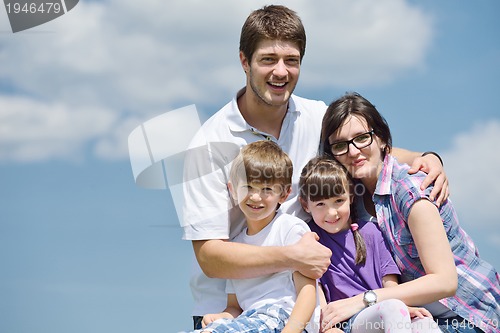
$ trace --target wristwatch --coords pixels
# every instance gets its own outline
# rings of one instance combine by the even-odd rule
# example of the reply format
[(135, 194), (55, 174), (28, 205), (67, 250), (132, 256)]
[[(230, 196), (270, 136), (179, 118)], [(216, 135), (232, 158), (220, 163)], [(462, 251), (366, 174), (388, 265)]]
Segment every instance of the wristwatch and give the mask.
[(366, 306), (369, 307), (373, 305), (377, 302), (377, 296), (375, 292), (371, 290), (367, 290), (369, 291), (365, 291), (363, 296), (363, 300)]

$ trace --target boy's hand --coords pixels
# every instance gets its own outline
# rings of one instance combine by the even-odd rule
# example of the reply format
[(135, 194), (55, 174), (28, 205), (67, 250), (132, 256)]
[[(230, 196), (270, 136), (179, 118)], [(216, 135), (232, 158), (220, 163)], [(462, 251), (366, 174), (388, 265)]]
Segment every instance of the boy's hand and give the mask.
[(202, 321), (202, 328), (204, 328), (209, 324), (219, 319), (224, 318), (228, 318), (230, 319), (235, 318), (232, 315), (226, 312), (222, 312), (224, 313), (208, 314), (204, 315)]

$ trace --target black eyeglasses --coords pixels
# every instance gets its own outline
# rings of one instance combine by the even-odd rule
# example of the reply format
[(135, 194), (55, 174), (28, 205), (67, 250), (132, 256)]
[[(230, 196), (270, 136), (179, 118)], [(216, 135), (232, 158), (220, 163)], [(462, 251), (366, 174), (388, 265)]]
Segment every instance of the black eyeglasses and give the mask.
[(332, 143), (330, 146), (331, 153), (335, 156), (339, 156), (344, 154), (349, 151), (349, 145), (352, 144), (358, 149), (364, 148), (370, 145), (373, 141), (373, 136), (374, 132), (372, 129), (371, 131), (361, 134), (348, 141), (340, 141)]

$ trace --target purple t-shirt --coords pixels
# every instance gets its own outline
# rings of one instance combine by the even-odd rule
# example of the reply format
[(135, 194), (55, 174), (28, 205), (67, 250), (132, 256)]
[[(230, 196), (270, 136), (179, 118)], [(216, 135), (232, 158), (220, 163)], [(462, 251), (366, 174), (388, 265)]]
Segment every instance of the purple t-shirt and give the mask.
[(376, 224), (362, 221), (358, 222), (360, 232), (365, 242), (367, 252), (365, 265), (355, 265), (356, 251), (353, 234), (350, 229), (339, 233), (331, 234), (319, 227), (312, 219), (308, 224), (311, 230), (319, 235), (321, 244), (331, 249), (332, 252), (331, 263), (328, 269), (320, 279), (320, 281), (324, 289), (327, 302), (351, 297), (362, 293), (367, 290), (382, 288), (382, 277), (386, 275), (393, 274), (400, 275), (400, 272), (395, 263), (381, 233)]

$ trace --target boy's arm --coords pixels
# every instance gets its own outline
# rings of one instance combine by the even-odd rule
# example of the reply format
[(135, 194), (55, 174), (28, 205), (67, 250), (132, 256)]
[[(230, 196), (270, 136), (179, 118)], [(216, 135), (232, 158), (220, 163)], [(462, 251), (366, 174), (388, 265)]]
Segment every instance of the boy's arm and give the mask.
[(307, 324), (311, 318), (316, 306), (316, 281), (305, 276), (298, 272), (293, 272), (293, 279), (297, 293), (297, 297), (294, 308), (286, 325), (282, 331), (282, 333), (299, 333), (303, 332)]
[(228, 294), (227, 306), (224, 312), (228, 313), (234, 318), (238, 317), (242, 312), (242, 310), (238, 302), (235, 294)]
[[(321, 288), (321, 284), (319, 284), (317, 289), (318, 295), (319, 296), (320, 308), (323, 309), (327, 304), (326, 298), (322, 286)], [(320, 331), (323, 333), (340, 333), (344, 332), (340, 329), (338, 328), (330, 328), (328, 329)], [(320, 316), (320, 323), (317, 324), (320, 324), (322, 320), (322, 316)]]
[(223, 312), (215, 314), (208, 314), (203, 317), (202, 324), (203, 328), (214, 321), (218, 319), (225, 318), (229, 318), (229, 319), (238, 317), (242, 312), (242, 310), (239, 305), (235, 294), (228, 294), (227, 303), (227, 307)]
[(430, 199), (432, 200), (436, 199), (436, 202), (439, 207), (448, 197), (449, 193), (448, 180), (443, 167), (442, 160), (434, 153), (421, 153), (393, 147), (391, 153), (397, 159), (399, 163), (406, 163), (412, 167), (408, 171), (409, 174), (414, 174), (420, 170), (428, 174), (422, 183), (421, 190), (427, 188), (430, 184), (434, 183), (434, 187), (430, 195)]
[(256, 246), (222, 240), (214, 240), (192, 241), (196, 257), (203, 271), (208, 277), (232, 279), (251, 278), (288, 270), (300, 271), (305, 275), (312, 278), (319, 278), (326, 270), (330, 263), (331, 251), (319, 243), (317, 234), (308, 232), (295, 244), (287, 246), (266, 247)]

